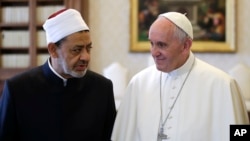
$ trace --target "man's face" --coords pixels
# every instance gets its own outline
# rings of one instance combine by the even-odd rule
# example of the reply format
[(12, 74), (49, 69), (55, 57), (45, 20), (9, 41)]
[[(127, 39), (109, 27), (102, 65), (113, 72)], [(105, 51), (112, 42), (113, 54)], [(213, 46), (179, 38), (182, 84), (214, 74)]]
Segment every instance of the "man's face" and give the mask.
[(182, 65), (185, 61), (186, 56), (185, 54), (184, 45), (178, 38), (173, 36), (174, 29), (173, 31), (174, 26), (171, 22), (163, 18), (161, 18), (154, 22), (150, 28), (149, 33), (149, 40), (151, 44), (151, 54), (154, 59), (157, 69), (164, 72), (170, 72), (176, 69)]
[(56, 70), (59, 74), (66, 78), (75, 77), (82, 77), (85, 75), (90, 59), (90, 51), (92, 47), (92, 43), (90, 37), (90, 33), (88, 32), (82, 31), (84, 32), (80, 32), (74, 33), (68, 36), (57, 49), (58, 58), (56, 60), (57, 65)]

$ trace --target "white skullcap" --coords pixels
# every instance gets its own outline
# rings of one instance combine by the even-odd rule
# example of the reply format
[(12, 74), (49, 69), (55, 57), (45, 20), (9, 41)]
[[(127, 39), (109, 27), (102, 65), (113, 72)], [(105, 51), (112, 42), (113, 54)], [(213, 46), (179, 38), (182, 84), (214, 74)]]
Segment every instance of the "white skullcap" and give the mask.
[(166, 12), (168, 13), (160, 14), (159, 17), (164, 17), (171, 21), (173, 23), (189, 35), (192, 40), (193, 38), (193, 30), (192, 25), (191, 23), (185, 15), (186, 14), (182, 14), (177, 12)]
[(59, 11), (58, 11), (50, 16), (45, 22), (43, 25), (43, 27), (46, 33), (46, 36), (47, 44), (52, 43), (50, 42), (55, 43), (61, 39), (73, 33), (84, 30), (89, 30), (89, 28), (83, 19), (81, 15), (77, 10), (71, 9), (63, 9)]

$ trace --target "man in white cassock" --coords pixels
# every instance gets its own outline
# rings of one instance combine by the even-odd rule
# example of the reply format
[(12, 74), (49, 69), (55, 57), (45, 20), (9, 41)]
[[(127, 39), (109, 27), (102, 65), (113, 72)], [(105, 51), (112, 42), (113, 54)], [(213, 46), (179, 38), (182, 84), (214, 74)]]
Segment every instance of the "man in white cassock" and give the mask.
[(125, 96), (120, 106), (113, 130), (112, 137), (112, 141), (229, 141), (230, 129), (230, 124), (249, 124), (246, 107), (243, 98), (237, 85), (234, 79), (224, 72), (206, 63), (195, 57), (191, 50), (193, 35), (192, 25), (185, 15), (177, 12), (169, 12), (160, 15), (151, 26), (149, 32), (149, 40), (151, 44), (151, 53), (156, 64), (143, 70), (134, 76), (131, 80), (127, 88)]

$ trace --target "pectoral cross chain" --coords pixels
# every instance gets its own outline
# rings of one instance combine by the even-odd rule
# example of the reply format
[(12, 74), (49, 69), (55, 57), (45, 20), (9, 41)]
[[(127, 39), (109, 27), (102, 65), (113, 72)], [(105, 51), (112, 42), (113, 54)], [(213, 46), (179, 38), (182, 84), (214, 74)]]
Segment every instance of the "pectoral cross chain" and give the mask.
[(164, 133), (164, 129), (162, 125), (158, 134), (158, 136), (160, 140), (167, 139), (167, 135), (165, 134)]

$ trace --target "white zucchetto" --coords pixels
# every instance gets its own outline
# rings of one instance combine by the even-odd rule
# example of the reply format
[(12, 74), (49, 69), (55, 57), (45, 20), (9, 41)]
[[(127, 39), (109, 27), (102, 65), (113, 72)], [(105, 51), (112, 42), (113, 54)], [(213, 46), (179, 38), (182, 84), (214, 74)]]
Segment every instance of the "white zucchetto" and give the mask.
[(192, 25), (188, 18), (187, 18), (185, 14), (183, 14), (176, 12), (166, 12), (168, 13), (160, 14), (159, 17), (164, 17), (171, 21), (173, 23), (180, 28), (189, 35), (192, 40), (193, 38), (193, 30)]

